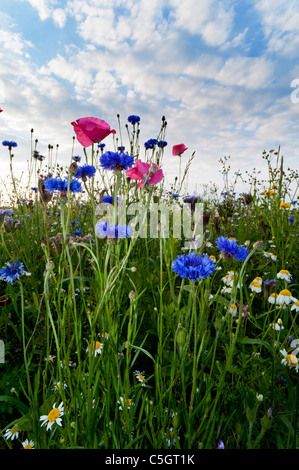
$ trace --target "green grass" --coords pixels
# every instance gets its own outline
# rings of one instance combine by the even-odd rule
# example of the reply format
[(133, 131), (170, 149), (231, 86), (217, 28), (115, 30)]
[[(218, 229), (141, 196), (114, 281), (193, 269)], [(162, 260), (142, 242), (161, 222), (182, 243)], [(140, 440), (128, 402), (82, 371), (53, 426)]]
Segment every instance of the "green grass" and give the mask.
[[(1, 239), (0, 268), (7, 262), (20, 261), (30, 276), (23, 275), (14, 285), (0, 280), (0, 296), (9, 300), (0, 302), (0, 336), (5, 345), (5, 362), (0, 365), (0, 448), (20, 449), (25, 439), (32, 440), (36, 449), (215, 449), (220, 439), (228, 449), (298, 449), (298, 368), (284, 365), (281, 350), (291, 351), (291, 338), (299, 339), (297, 310), (291, 308), (294, 303), (278, 307), (268, 302), (269, 292), (264, 282), (268, 279), (276, 279), (276, 293), (287, 288), (295, 298), (299, 298), (298, 275), (298, 204), (291, 204), (289, 209), (280, 208), (281, 202), (295, 200), (298, 194), (298, 174), (284, 172), (282, 157), (278, 153), (263, 155), (270, 169), (267, 189), (277, 184), (273, 194), (266, 196), (254, 176), (249, 177), (251, 201), (247, 203), (230, 189), (228, 169), (222, 170), (229, 194), (211, 199), (204, 196), (202, 201), (209, 217), (204, 227), (205, 242), (196, 252), (216, 256), (216, 269), (209, 278), (196, 281), (183, 280), (170, 268), (177, 255), (189, 253), (181, 249), (187, 240), (161, 236), (154, 238), (101, 239), (95, 236), (97, 189), (112, 186), (111, 194), (129, 198), (131, 202), (173, 201), (170, 193), (165, 197), (164, 183), (136, 190), (136, 183), (126, 179), (123, 173), (116, 176), (97, 167), (98, 181), (86, 181), (84, 204), (80, 196), (68, 193), (66, 199), (55, 195), (48, 203), (40, 204), (38, 192), (30, 192), (30, 184), (24, 191), (12, 172), (14, 191), (9, 205), (20, 224), (14, 231), (7, 231), (3, 221), (0, 228)], [(221, 256), (215, 242), (220, 235), (234, 237), (241, 246), (249, 239), (250, 256), (243, 262)], [(48, 431), (39, 419), (61, 403), (64, 408), (61, 426), (55, 423)], [(223, 277), (233, 269), (236, 281), (230, 293), (223, 293)], [(252, 293), (248, 285), (258, 276), (263, 279), (262, 292)], [(162, 166), (163, 150), (157, 149), (146, 157)], [(99, 156), (93, 146), (91, 152), (85, 151), (86, 161), (95, 164)], [(276, 277), (282, 268), (293, 274), (290, 283)], [(17, 439), (4, 438), (5, 432), (15, 426), (19, 432)], [(53, 165), (52, 171), (55, 176), (66, 175), (69, 169)], [(74, 229), (82, 229), (81, 240), (67, 240)], [(31, 158), (29, 165), (31, 182), (38, 170)], [(137, 158), (138, 152), (135, 136), (131, 143), (131, 152)], [(230, 314), (231, 304), (237, 304), (239, 319)], [(272, 327), (280, 319), (284, 329), (277, 330)], [(185, 175), (170, 190), (175, 193)], [(274, 253), (277, 261), (265, 256), (265, 252)], [(60, 245), (52, 238), (61, 233)], [(241, 319), (243, 307), (248, 314)], [(93, 344), (100, 350), (94, 355)], [(291, 185), (295, 185), (295, 192), (291, 193)], [(262, 246), (253, 245), (262, 240)]]

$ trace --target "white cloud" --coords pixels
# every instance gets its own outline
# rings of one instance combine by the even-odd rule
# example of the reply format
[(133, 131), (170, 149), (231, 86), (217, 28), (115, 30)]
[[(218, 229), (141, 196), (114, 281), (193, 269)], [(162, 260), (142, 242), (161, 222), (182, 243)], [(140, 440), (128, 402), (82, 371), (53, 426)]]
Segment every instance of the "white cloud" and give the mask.
[(273, 78), (273, 62), (262, 57), (254, 58), (256, 57), (245, 57), (239, 56), (237, 57), (229, 58), (225, 63), (223, 67), (216, 76), (216, 80), (226, 86), (240, 86), (245, 88), (254, 90), (267, 87)]
[(287, 2), (284, 0), (255, 0), (254, 5), (260, 16), (263, 29), (265, 36), (268, 41), (268, 48), (269, 52), (276, 53), (286, 56), (297, 58), (299, 45), (298, 27), (299, 21), (299, 5), (297, 0), (291, 0)]
[(6, 30), (0, 29), (0, 46), (2, 50), (5, 50), (18, 55), (23, 55), (27, 53), (28, 48), (33, 46), (31, 42), (23, 39), (22, 34)]
[(52, 18), (56, 25), (61, 28), (64, 26), (67, 18), (67, 11), (63, 8), (54, 8), (59, 2), (56, 0), (21, 0), (23, 1), (27, 1), (37, 12), (41, 21), (44, 21), (50, 18)]
[(173, 16), (175, 20), (175, 26), (187, 31), (194, 35), (201, 35), (204, 41), (211, 46), (219, 46), (227, 41), (231, 33), (233, 25), (234, 13), (232, 6), (224, 2), (221, 2), (217, 0), (186, 0), (183, 2), (179, 0), (171, 0), (170, 4), (174, 7)]

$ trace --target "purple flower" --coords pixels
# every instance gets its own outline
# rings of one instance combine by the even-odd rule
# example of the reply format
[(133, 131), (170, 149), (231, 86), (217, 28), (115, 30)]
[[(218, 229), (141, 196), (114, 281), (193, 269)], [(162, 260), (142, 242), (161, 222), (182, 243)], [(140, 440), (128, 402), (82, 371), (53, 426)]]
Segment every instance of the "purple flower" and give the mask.
[(224, 444), (222, 440), (218, 440), (217, 443), (218, 450), (219, 449), (225, 449), (225, 448)]

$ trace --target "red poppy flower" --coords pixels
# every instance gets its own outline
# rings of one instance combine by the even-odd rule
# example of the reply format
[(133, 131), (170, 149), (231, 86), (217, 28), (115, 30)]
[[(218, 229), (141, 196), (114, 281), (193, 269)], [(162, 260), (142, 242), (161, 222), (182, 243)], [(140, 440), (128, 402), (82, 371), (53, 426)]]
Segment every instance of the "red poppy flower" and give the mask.
[(162, 170), (157, 168), (159, 167), (156, 164), (152, 163), (151, 164), (143, 162), (138, 159), (134, 167), (128, 170), (127, 170), (126, 174), (133, 180), (141, 180), (137, 187), (139, 188), (143, 186), (145, 182), (148, 184), (152, 185), (156, 184), (162, 180), (164, 176)]
[(80, 144), (81, 143), (83, 147), (88, 147), (94, 143), (100, 142), (106, 137), (112, 133), (114, 134), (117, 132), (113, 129), (111, 129), (109, 124), (103, 120), (97, 118), (91, 117), (84, 117), (86, 118), (81, 118), (71, 123), (73, 126), (78, 140)]
[(173, 156), (181, 156), (183, 152), (185, 152), (188, 148), (184, 145), (186, 144), (177, 144), (179, 145), (174, 145), (172, 151)]

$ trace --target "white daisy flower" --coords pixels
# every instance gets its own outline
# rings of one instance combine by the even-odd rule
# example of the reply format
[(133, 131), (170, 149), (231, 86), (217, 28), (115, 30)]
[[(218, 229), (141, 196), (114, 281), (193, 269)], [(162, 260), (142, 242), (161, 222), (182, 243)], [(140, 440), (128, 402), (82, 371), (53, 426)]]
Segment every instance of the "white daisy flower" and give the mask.
[(294, 304), (292, 305), (291, 310), (296, 310), (297, 313), (299, 310), (299, 303), (298, 299), (294, 299)]
[(134, 371), (134, 374), (137, 379), (142, 385), (144, 388), (145, 384), (145, 379), (144, 372), (141, 373), (140, 371)]
[(123, 410), (124, 405), (126, 405), (128, 410), (129, 410), (132, 405), (133, 404), (131, 399), (124, 399), (123, 397), (119, 397), (121, 398), (118, 400), (119, 405), (120, 403), (119, 409), (122, 410)]
[(234, 314), (237, 312), (238, 308), (235, 304), (231, 304), (229, 311), (229, 313)]
[(259, 402), (262, 402), (263, 400), (263, 395), (262, 394), (258, 394), (257, 392), (256, 397)]
[(291, 354), (290, 353), (289, 355), (285, 349), (281, 350), (280, 351), (280, 352), (284, 357), (281, 361), (282, 364), (289, 367), (290, 368), (295, 368), (295, 371), (298, 372), (299, 370), (299, 366), (298, 359), (295, 355)]
[(272, 328), (276, 330), (277, 331), (283, 330), (284, 328), (282, 322), (281, 318), (280, 320), (279, 318), (276, 323), (271, 324)]
[(254, 280), (250, 283), (249, 288), (250, 288), (252, 292), (260, 293), (261, 291), (261, 287), (260, 283)]
[(18, 438), (20, 430), (17, 426), (18, 425), (14, 425), (11, 429), (7, 429), (4, 435), (5, 439), (9, 439), (13, 440)]
[(103, 345), (103, 344), (98, 341), (93, 341), (91, 345), (90, 344), (86, 351), (87, 352), (90, 350), (88, 349), (92, 349), (94, 356), (100, 355), (102, 351)]
[(56, 356), (49, 355), (48, 357), (44, 358), (44, 361), (51, 363), (53, 363)]
[(55, 391), (61, 390), (63, 387), (64, 389), (67, 388), (67, 384), (63, 383), (62, 385), (61, 382), (55, 382), (53, 387), (52, 390)]
[(280, 305), (286, 304), (287, 306), (290, 302), (294, 301), (294, 297), (292, 297), (292, 295), (290, 291), (286, 289), (283, 289), (279, 294), (277, 298), (277, 303)]
[(67, 362), (65, 359), (60, 361), (61, 368), (62, 368), (66, 369), (67, 367), (67, 365), (70, 367), (72, 366), (72, 361), (69, 360), (68, 364), (67, 363)]
[(292, 276), (288, 270), (280, 270), (278, 274), (277, 272), (277, 278), (284, 280), (288, 282), (290, 282), (292, 277)]
[(34, 449), (34, 443), (31, 439), (30, 442), (27, 438), (23, 443), (22, 441), (22, 445), (24, 449)]
[(62, 426), (61, 420), (62, 421), (61, 415), (62, 417), (64, 413), (63, 402), (61, 402), (57, 409), (56, 404), (55, 402), (51, 411), (50, 411), (48, 415), (43, 415), (40, 417), (40, 421), (42, 421), (41, 426), (46, 425), (46, 430), (51, 429), (52, 426), (55, 422), (58, 426)]
[(272, 304), (273, 304), (277, 303), (277, 299), (278, 295), (279, 294), (273, 293), (268, 297), (268, 302)]

